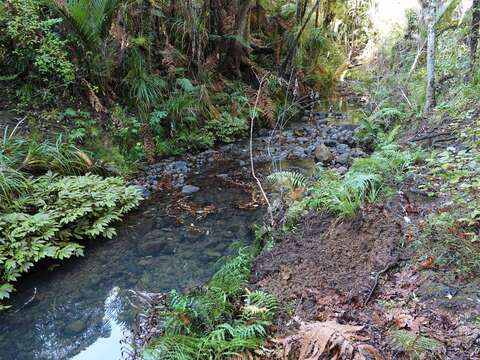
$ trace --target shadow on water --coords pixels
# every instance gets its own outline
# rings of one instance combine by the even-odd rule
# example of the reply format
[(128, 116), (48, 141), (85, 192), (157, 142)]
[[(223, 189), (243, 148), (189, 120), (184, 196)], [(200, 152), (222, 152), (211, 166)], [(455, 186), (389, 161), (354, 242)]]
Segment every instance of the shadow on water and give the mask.
[[(262, 210), (240, 209), (238, 204), (252, 199), (247, 191), (215, 176), (215, 171), (196, 176), (190, 183), (200, 187), (201, 191), (181, 200), (184, 210), (178, 210), (178, 195), (159, 194), (145, 202), (141, 208), (127, 218), (118, 229), (118, 236), (110, 241), (104, 240), (91, 241), (87, 244), (85, 257), (57, 263), (45, 264), (36, 268), (22, 279), (12, 300), (13, 309), (0, 314), (0, 359), (11, 360), (55, 360), (64, 359), (87, 360), (115, 360), (121, 357), (120, 341), (133, 322), (134, 312), (128, 300), (128, 288), (150, 292), (166, 291), (172, 288), (183, 289), (197, 286), (205, 282), (215, 272), (215, 263), (223, 256), (229, 253), (231, 244), (238, 241), (250, 243), (254, 237), (250, 227), (259, 217)], [(213, 204), (217, 211), (201, 217), (202, 211), (186, 211), (185, 208), (201, 209)]]

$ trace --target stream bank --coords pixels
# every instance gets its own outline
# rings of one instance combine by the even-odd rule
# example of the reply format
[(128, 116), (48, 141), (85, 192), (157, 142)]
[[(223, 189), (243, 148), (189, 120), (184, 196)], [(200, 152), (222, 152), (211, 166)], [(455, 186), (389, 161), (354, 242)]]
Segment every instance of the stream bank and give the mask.
[[(148, 292), (166, 291), (173, 288), (184, 290), (201, 285), (213, 274), (217, 260), (230, 252), (230, 245), (236, 242), (250, 243), (254, 236), (251, 226), (263, 215), (263, 201), (250, 175), (248, 141), (241, 141), (195, 155), (186, 156), (185, 160), (167, 159), (144, 169), (145, 174), (134, 182), (143, 187), (150, 198), (119, 227), (118, 234), (113, 240), (88, 241), (85, 258), (73, 259), (61, 263), (51, 262), (43, 264), (22, 278), (11, 300), (12, 308), (0, 314), (0, 357), (12, 360), (75, 359), (95, 360), (107, 355), (114, 359), (121, 357), (122, 342), (134, 322), (135, 310), (130, 306), (129, 289)], [(341, 171), (341, 166), (346, 166), (353, 156), (362, 155), (354, 139), (355, 126), (331, 124), (324, 117), (314, 117), (307, 123), (295, 123), (287, 129), (276, 131), (260, 130), (254, 141), (254, 160), (261, 178), (276, 170), (293, 168), (308, 173), (314, 168), (319, 145), (330, 154), (323, 161)]]

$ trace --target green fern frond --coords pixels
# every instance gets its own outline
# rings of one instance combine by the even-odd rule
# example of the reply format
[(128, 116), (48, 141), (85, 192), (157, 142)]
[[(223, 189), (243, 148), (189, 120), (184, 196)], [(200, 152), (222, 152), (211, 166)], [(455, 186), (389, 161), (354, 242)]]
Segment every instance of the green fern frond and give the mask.
[(298, 172), (292, 171), (280, 171), (272, 174), (268, 176), (268, 180), (275, 185), (279, 187), (285, 187), (293, 191), (300, 188), (304, 188), (307, 186), (308, 182), (307, 178), (302, 174)]

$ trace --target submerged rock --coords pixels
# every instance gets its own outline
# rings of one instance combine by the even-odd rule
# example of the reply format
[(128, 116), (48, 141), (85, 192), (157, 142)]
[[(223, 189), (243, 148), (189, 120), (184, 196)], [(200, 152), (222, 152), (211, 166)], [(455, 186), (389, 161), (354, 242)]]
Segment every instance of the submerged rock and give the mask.
[(182, 188), (182, 193), (185, 194), (191, 194), (199, 191), (200, 189), (199, 187), (191, 185), (184, 185)]
[(165, 239), (165, 231), (157, 229), (148, 233), (144, 236), (143, 241), (139, 242), (138, 247), (138, 252), (143, 255), (148, 255), (157, 253), (161, 251), (165, 248), (166, 244)]
[(65, 329), (64, 329), (67, 334), (77, 334), (81, 332), (87, 328), (87, 324), (84, 322), (80, 320), (75, 320), (77, 321), (74, 321), (65, 326)]

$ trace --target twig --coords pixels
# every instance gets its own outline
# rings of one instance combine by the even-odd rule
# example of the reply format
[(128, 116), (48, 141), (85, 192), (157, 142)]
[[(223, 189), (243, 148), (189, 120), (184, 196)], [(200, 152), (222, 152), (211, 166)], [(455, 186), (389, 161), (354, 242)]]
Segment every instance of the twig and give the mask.
[(18, 313), (20, 311), (33, 301), (35, 298), (37, 293), (37, 289), (35, 286), (34, 291), (33, 295), (30, 298), (30, 299), (25, 302), (21, 307), (17, 309), (14, 313)]
[(256, 96), (254, 108), (250, 115), (250, 139), (249, 146), (250, 158), (251, 170), (253, 178), (255, 179), (264, 199), (265, 199), (268, 207), (268, 211), (270, 219), (271, 224), (272, 228), (274, 224), (274, 219), (271, 205), (261, 183), (255, 172), (253, 157), (253, 131), (255, 115), (257, 111), (258, 102), (260, 97), (263, 84), (265, 80), (269, 73), (263, 75), (260, 81), (259, 88)]
[(398, 258), (392, 262), (388, 264), (387, 265), (384, 269), (380, 271), (376, 274), (374, 283), (369, 293), (369, 294), (364, 303), (366, 306), (371, 299), (371, 298), (378, 285), (378, 282), (381, 275), (387, 272), (392, 268), (397, 265), (398, 261)]

